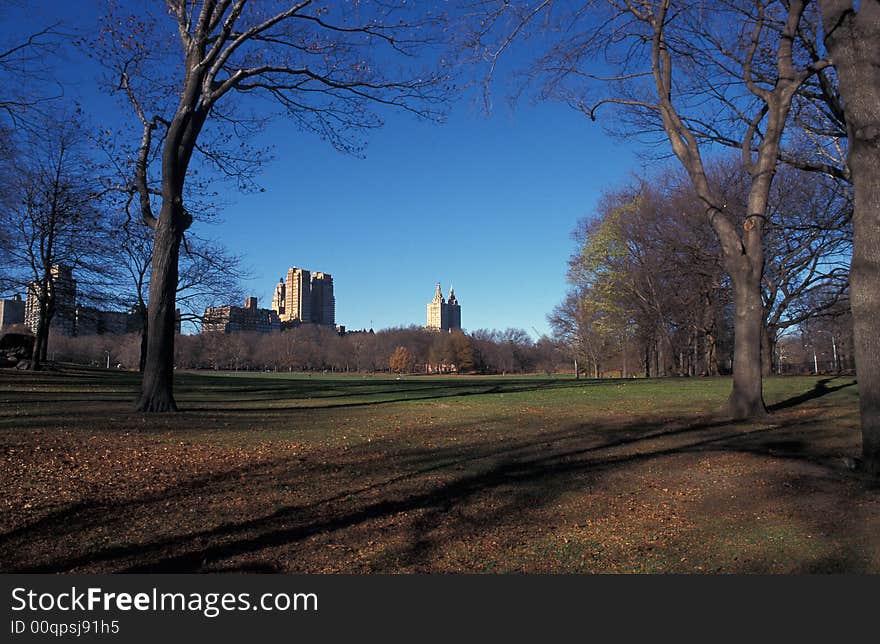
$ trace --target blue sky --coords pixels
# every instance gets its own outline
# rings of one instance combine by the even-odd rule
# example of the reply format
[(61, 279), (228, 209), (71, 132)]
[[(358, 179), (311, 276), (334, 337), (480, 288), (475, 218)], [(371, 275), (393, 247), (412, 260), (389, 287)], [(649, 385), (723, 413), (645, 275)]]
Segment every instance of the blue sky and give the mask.
[[(264, 193), (241, 194), (224, 185), (222, 221), (200, 231), (242, 257), (253, 275), (245, 287), (268, 308), (274, 285), (291, 265), (334, 275), (338, 323), (353, 328), (425, 324), (425, 308), (439, 280), (446, 294), (452, 284), (462, 307), (462, 325), (467, 329), (520, 327), (534, 335), (549, 331), (546, 316), (564, 296), (566, 261), (574, 247), (570, 235), (579, 217), (591, 215), (602, 190), (624, 182), (643, 165), (630, 145), (605, 135), (600, 126), (560, 104), (522, 102), (512, 109), (497, 95), (494, 112), (487, 116), (471, 95), (461, 96), (444, 125), (420, 121), (406, 113), (386, 112), (384, 128), (370, 133), (364, 159), (343, 155), (312, 135), (302, 133), (281, 119), (272, 123), (262, 137), (274, 145), (274, 158), (258, 177)], [(76, 80), (68, 91), (96, 113), (104, 113), (109, 101), (95, 92), (91, 80), (99, 74), (88, 61), (70, 60), (67, 76)], [(97, 8), (97, 3), (52, 3), (29, 7), (27, 22), (37, 25), (56, 16), (82, 22), (88, 14), (83, 5)], [(3, 31), (9, 34), (28, 27), (6, 12)]]
[(338, 322), (353, 328), (424, 324), (425, 308), (439, 280), (445, 293), (452, 284), (462, 307), (462, 324), (466, 329), (520, 327), (532, 333), (547, 331), (546, 315), (564, 294), (566, 261), (574, 246), (570, 234), (578, 218), (590, 214), (603, 187), (625, 179), (637, 160), (601, 130), (563, 106), (546, 104), (499, 110), (488, 117), (466, 103), (457, 105), (447, 124), (422, 123), (402, 115), (389, 118), (385, 127), (372, 135), (365, 160), (342, 155), (321, 142), (276, 123), (276, 158), (259, 177), (265, 193), (237, 195), (214, 231), (235, 251), (244, 255), (255, 274), (250, 291), (268, 302), (274, 283), (291, 264), (334, 274)]

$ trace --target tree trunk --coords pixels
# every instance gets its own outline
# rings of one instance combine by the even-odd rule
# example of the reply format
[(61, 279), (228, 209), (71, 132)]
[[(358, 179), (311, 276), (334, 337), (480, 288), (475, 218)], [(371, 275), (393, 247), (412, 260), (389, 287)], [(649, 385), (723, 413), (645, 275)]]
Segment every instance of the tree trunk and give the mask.
[[(747, 215), (742, 224), (741, 236), (728, 220), (716, 217), (714, 225), (722, 246), (724, 266), (731, 279), (734, 298), (734, 324), (733, 385), (724, 412), (734, 419), (762, 418), (768, 415), (762, 393), (763, 382), (761, 352), (765, 320), (761, 284), (764, 266), (763, 241), (763, 225), (769, 194), (778, 157), (778, 145), (763, 146), (769, 141), (778, 139), (785, 116), (777, 110), (771, 110), (762, 150), (750, 171), (752, 182), (748, 196)], [(778, 134), (771, 136), (771, 130), (775, 130)]]
[(55, 303), (50, 289), (53, 288), (49, 283), (51, 276), (43, 278), (42, 293), (44, 294), (39, 302), (39, 310), (37, 324), (37, 328), (35, 332), (35, 341), (30, 366), (31, 370), (40, 370), (47, 359), (48, 351), (48, 339), (51, 322), (54, 313)]
[(847, 159), (854, 187), (853, 246), (850, 276), (850, 295), (853, 317), (855, 358), (861, 420), (863, 469), (874, 476), (880, 476), (880, 49), (876, 46), (880, 38), (880, 2), (860, 2), (856, 12), (851, 2), (821, 0), (826, 45), (835, 66), (845, 112), (849, 149)]
[(139, 372), (143, 373), (145, 369), (146, 363), (148, 340), (147, 330), (148, 326), (145, 319), (141, 333), (140, 345), (139, 364)]
[(148, 309), (145, 304), (142, 302), (138, 304), (137, 310), (141, 321), (140, 339), (139, 372), (143, 373), (145, 368), (148, 343), (148, 337), (147, 333), (148, 327)]
[(48, 358), (48, 338), (50, 330), (50, 323), (44, 319), (40, 324), (38, 332), (39, 351), (37, 352), (38, 366), (39, 368), (40, 363), (45, 363)]
[(864, 468), (874, 476), (880, 476), (880, 175), (880, 122), (876, 122), (872, 142), (851, 138), (849, 162), (855, 181), (854, 234), (850, 280), (850, 294), (853, 317), (855, 358), (862, 430)]
[(727, 402), (726, 412), (735, 419), (761, 417), (767, 415), (762, 393), (761, 340), (763, 325), (763, 310), (760, 288), (761, 271), (745, 270), (731, 275), (734, 289), (734, 330), (735, 336), (733, 366), (733, 388)]
[(710, 333), (705, 336), (705, 357), (707, 374), (711, 376), (718, 376), (720, 371), (719, 369), (717, 355), (717, 347), (715, 335)]
[(774, 361), (775, 343), (773, 339), (775, 335), (775, 330), (768, 329), (767, 325), (762, 325), (761, 344), (762, 372), (762, 376), (768, 376), (774, 374)]
[(174, 225), (174, 217), (165, 209), (172, 207), (166, 202), (156, 225), (151, 273), (147, 327), (147, 349), (144, 367), (142, 388), (137, 410), (147, 412), (177, 411), (173, 393), (173, 368), (175, 325), (175, 299), (178, 280), (178, 260), (183, 231)]
[[(875, 476), (880, 476), (880, 117), (880, 106), (874, 105), (874, 121), (867, 121), (862, 128), (851, 127), (849, 165), (854, 179), (855, 193), (853, 220), (854, 235), (850, 279), (850, 294), (853, 317), (854, 348), (862, 430), (864, 469)], [(875, 100), (880, 101), (880, 88), (876, 86), (878, 72), (874, 72)], [(847, 108), (847, 119), (855, 109)]]
[(661, 350), (659, 340), (655, 339), (652, 353), (653, 353), (653, 369), (655, 377), (662, 377), (666, 375), (662, 365), (663, 361), (662, 360)]
[(39, 317), (35, 334), (35, 340), (30, 365), (30, 369), (35, 371), (41, 368), (46, 352), (48, 326), (42, 316)]

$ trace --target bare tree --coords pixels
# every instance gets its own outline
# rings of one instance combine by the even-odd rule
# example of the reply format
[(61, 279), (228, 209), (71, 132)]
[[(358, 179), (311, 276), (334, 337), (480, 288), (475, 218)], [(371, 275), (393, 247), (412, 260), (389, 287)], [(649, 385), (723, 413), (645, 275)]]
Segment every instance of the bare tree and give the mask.
[(389, 360), (389, 365), (391, 370), (396, 373), (411, 373), (415, 367), (416, 359), (411, 350), (404, 346), (398, 346), (394, 351)]
[(10, 189), (14, 198), (11, 205), (0, 212), (3, 230), (9, 231), (4, 250), (10, 264), (3, 279), (7, 284), (26, 289), (30, 300), (37, 305), (36, 338), (32, 367), (36, 369), (46, 359), (50, 325), (57, 314), (62, 315), (72, 327), (77, 293), (69, 292), (74, 278), (80, 283), (80, 300), (83, 285), (90, 285), (95, 292), (106, 289), (107, 267), (105, 259), (109, 254), (107, 229), (102, 206), (100, 185), (95, 166), (84, 152), (81, 132), (66, 119), (48, 125), (41, 137), (33, 137), (28, 141), (27, 154), (20, 156)]
[(554, 336), (568, 348), (574, 367), (576, 378), (589, 367), (592, 378), (599, 378), (602, 372), (604, 360), (619, 334), (619, 326), (614, 319), (609, 320), (609, 315), (593, 297), (589, 286), (572, 289), (548, 317)]
[[(18, 171), (16, 164), (25, 160), (18, 157), (24, 152), (17, 149), (27, 136), (43, 129), (34, 125), (47, 115), (45, 108), (61, 95), (60, 87), (52, 78), (47, 62), (58, 49), (60, 37), (55, 24), (33, 33), (23, 35), (17, 32), (14, 37), (0, 42), (0, 207), (9, 208), (19, 200), (20, 196), (15, 194)], [(14, 269), (15, 259), (4, 252), (16, 232), (0, 226), (0, 271), (7, 272)], [(0, 291), (5, 285), (0, 277)], [(11, 19), (0, 14), (0, 20)], [(10, 7), (4, 6), (0, 10), (4, 12)]]
[(776, 341), (782, 333), (814, 317), (824, 315), (839, 315), (838, 302), (847, 298), (849, 287), (848, 273), (852, 242), (851, 216), (852, 212), (851, 188), (835, 178), (783, 167), (772, 191), (769, 204), (766, 243), (769, 258), (766, 264), (762, 283), (766, 323), (762, 362), (766, 374), (771, 372)]
[[(16, 130), (35, 130), (35, 121), (47, 116), (44, 107), (62, 94), (60, 87), (53, 78), (47, 62), (58, 50), (62, 37), (57, 23), (30, 34), (22, 35), (15, 40), (0, 43), (0, 77), (4, 80), (0, 92), (0, 129), (7, 135)], [(9, 145), (5, 136), (2, 144)]]
[[(691, 179), (697, 197), (720, 242), (725, 268), (732, 280), (735, 306), (735, 341), (732, 391), (726, 409), (733, 418), (765, 415), (762, 391), (761, 356), (762, 321), (761, 281), (764, 265), (763, 237), (768, 201), (785, 127), (796, 91), (811, 77), (830, 63), (824, 59), (811, 59), (795, 46), (798, 29), (809, 1), (737, 0), (710, 3), (669, 0), (615, 2), (610, 0), (582, 3), (572, 7), (557, 2), (505, 3), (487, 21), (502, 31), (501, 44), (483, 50), (493, 63), (517, 34), (546, 9), (556, 11), (556, 39), (539, 63), (535, 74), (543, 80), (542, 97), (562, 99), (594, 120), (603, 105), (619, 106), (617, 128), (632, 134), (661, 133)], [(706, 168), (705, 154), (714, 145), (738, 146), (750, 177), (746, 218), (741, 223), (731, 217), (722, 198), (713, 190)], [(478, 36), (484, 41), (489, 28), (484, 27)], [(534, 12), (523, 11), (523, 3), (534, 7)], [(518, 11), (506, 8), (517, 4)]]
[[(615, 314), (622, 329), (628, 321), (636, 330), (634, 336), (641, 341), (646, 357), (646, 374), (665, 375), (671, 370), (680, 375), (718, 374), (716, 341), (724, 326), (729, 287), (720, 264), (718, 244), (696, 201), (688, 178), (669, 173), (642, 179), (630, 187), (605, 193), (595, 216), (581, 221), (575, 236), (580, 247), (570, 261), (569, 279), (576, 289), (607, 315)], [(848, 223), (851, 210), (848, 187), (833, 179), (783, 167), (772, 189), (768, 205), (765, 244), (769, 250), (762, 283), (765, 324), (762, 364), (769, 374), (776, 340), (782, 333), (817, 315), (838, 314), (837, 303), (846, 295), (848, 258), (852, 235)], [(713, 190), (724, 198), (729, 215), (740, 222), (746, 217), (749, 177), (735, 161), (716, 164), (708, 171)]]
[[(240, 301), (245, 297), (241, 282), (247, 275), (242, 268), (241, 258), (230, 253), (220, 244), (199, 238), (191, 233), (185, 237), (180, 258), (176, 303), (181, 312), (180, 322), (201, 322), (206, 307)], [(123, 275), (118, 284), (126, 284), (117, 294), (118, 301), (138, 316), (141, 340), (140, 371), (144, 369), (147, 352), (148, 332), (148, 293), (152, 261), (153, 239), (152, 232), (142, 220), (126, 217), (114, 227), (115, 259)]]
[[(272, 116), (274, 104), (302, 130), (315, 132), (343, 151), (360, 151), (357, 133), (382, 124), (373, 108), (385, 106), (408, 110), (420, 116), (433, 116), (446, 91), (443, 74), (419, 69), (413, 54), (430, 43), (442, 18), (405, 2), (344, 4), (313, 1), (250, 3), (246, 0), (166, 0), (166, 11), (125, 17), (107, 16), (97, 50), (111, 68), (143, 127), (135, 169), (135, 181), (142, 217), (153, 230), (154, 238), (149, 297), (148, 350), (138, 410), (167, 411), (176, 409), (173, 393), (174, 317), (180, 245), (193, 219), (185, 201), (185, 189), (195, 155), (246, 187), (261, 160), (224, 143), (229, 139), (260, 125), (260, 119), (248, 115)], [(158, 186), (151, 183), (150, 160), (159, 148)], [(251, 113), (234, 98), (253, 97)]]
[(693, 192), (687, 179), (668, 172), (656, 178), (643, 178), (626, 188), (605, 192), (595, 217), (581, 220), (575, 233), (578, 248), (570, 260), (568, 277), (573, 286), (570, 297), (581, 298), (581, 310), (594, 310), (595, 314), (586, 317), (568, 316), (574, 320), (594, 326), (593, 332), (603, 330), (608, 339), (604, 361), (619, 359), (622, 376), (630, 371), (628, 364), (637, 352), (627, 350), (630, 344), (641, 347), (645, 375), (718, 373), (716, 351), (727, 287), (720, 264), (718, 246), (702, 212), (694, 208)]
[(880, 96), (880, 81), (877, 77), (878, 55), (876, 43), (880, 30), (880, 9), (875, 2), (853, 2), (849, 0), (818, 0), (822, 20), (802, 20), (797, 35), (804, 50), (817, 62), (826, 54), (834, 67), (824, 67), (800, 89), (794, 105), (794, 128), (789, 128), (788, 145), (781, 150), (780, 159), (793, 167), (823, 174), (853, 184), (855, 188), (853, 211), (853, 248), (850, 275), (851, 300), (858, 370), (862, 427), (862, 456), (865, 470), (876, 476), (880, 473), (880, 366), (878, 362), (878, 308), (880, 304), (877, 285), (880, 274), (880, 258), (876, 250), (880, 241), (880, 226), (876, 214), (880, 205), (880, 175), (877, 170), (880, 150), (876, 134), (880, 113), (877, 107)]

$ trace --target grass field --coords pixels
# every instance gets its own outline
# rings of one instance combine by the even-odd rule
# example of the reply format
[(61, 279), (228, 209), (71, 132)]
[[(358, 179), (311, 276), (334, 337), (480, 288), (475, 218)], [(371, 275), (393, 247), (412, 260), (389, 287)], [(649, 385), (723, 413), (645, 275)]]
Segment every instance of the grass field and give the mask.
[(880, 572), (880, 492), (848, 470), (844, 459), (859, 452), (856, 387), (852, 377), (793, 377), (768, 379), (765, 396), (773, 415), (764, 423), (729, 423), (712, 418), (730, 388), (729, 379), (694, 379), (575, 381), (570, 378), (504, 377), (390, 377), (183, 373), (177, 375), (178, 414), (144, 416), (130, 411), (138, 384), (137, 375), (88, 369), (44, 373), (0, 372), (0, 569), (7, 572), (116, 571), (445, 572)]

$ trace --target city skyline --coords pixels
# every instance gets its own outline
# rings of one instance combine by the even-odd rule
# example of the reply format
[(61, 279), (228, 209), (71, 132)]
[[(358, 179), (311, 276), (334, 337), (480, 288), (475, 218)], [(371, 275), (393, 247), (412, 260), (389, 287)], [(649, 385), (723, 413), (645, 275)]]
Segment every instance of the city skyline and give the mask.
[(324, 272), (313, 272), (304, 268), (292, 266), (287, 271), (286, 280), (283, 276), (275, 286), (271, 303), (271, 308), (277, 315), (282, 324), (306, 324), (311, 323), (328, 326), (336, 326), (334, 286), (332, 275)]
[[(574, 160), (575, 144), (590, 148), (606, 137), (598, 126), (583, 123), (562, 106), (545, 104), (487, 118), (476, 114), (454, 114), (446, 125), (412, 122), (404, 118), (390, 119), (385, 128), (373, 133), (365, 161), (340, 154), (319, 141), (299, 141), (317, 161), (303, 169), (303, 181), (314, 191), (298, 197), (296, 187), (285, 180), (284, 150), (295, 139), (279, 139), (277, 160), (265, 168), (260, 178), (267, 192), (236, 195), (237, 207), (229, 209), (218, 229), (228, 230), (238, 246), (261, 249), (254, 253), (242, 253), (254, 276), (245, 286), (263, 301), (271, 301), (276, 271), (269, 258), (294, 250), (302, 265), (332, 265), (338, 303), (337, 319), (354, 328), (381, 328), (424, 323), (424, 288), (442, 276), (447, 283), (468, 285), (468, 301), (481, 303), (468, 309), (467, 329), (520, 327), (533, 337), (550, 331), (546, 317), (565, 295), (567, 261), (575, 247), (571, 235), (579, 219), (591, 215), (600, 198), (602, 187), (620, 182), (626, 149), (610, 155), (615, 162), (600, 167)], [(323, 216), (297, 219), (296, 234), (283, 227), (267, 238), (245, 213), (270, 211), (299, 198), (302, 212), (318, 210)], [(378, 302), (373, 288), (390, 273), (394, 273), (395, 300)], [(386, 174), (399, 180), (393, 193), (380, 198), (371, 187), (382, 183)], [(463, 129), (470, 143), (458, 146), (444, 142), (449, 127)], [(569, 137), (542, 120), (565, 122), (584, 137)], [(344, 179), (348, 189), (337, 193), (333, 177)], [(520, 259), (530, 262), (530, 271), (516, 271)], [(474, 165), (488, 168), (482, 178), (470, 170)], [(516, 303), (526, 293), (531, 301), (529, 308)], [(432, 164), (432, 155), (441, 154), (448, 162)], [(326, 220), (340, 222), (328, 232)], [(443, 184), (455, 186), (454, 190), (439, 189)]]
[[(523, 101), (514, 109), (505, 100), (505, 88), (499, 88), (494, 109), (487, 114), (480, 95), (465, 92), (452, 106), (444, 123), (426, 122), (401, 111), (383, 110), (383, 127), (368, 133), (363, 158), (338, 152), (328, 143), (281, 118), (271, 122), (252, 144), (269, 149), (271, 157), (255, 176), (256, 188), (244, 193), (218, 175), (210, 176), (220, 210), (216, 222), (196, 225), (192, 232), (219, 241), (233, 254), (241, 256), (250, 273), (243, 290), (269, 304), (278, 275), (277, 257), (296, 257), (304, 266), (332, 266), (339, 306), (335, 317), (353, 328), (383, 328), (424, 322), (424, 287), (440, 279), (467, 286), (467, 329), (519, 327), (533, 336), (550, 332), (546, 317), (565, 295), (567, 259), (575, 248), (571, 236), (579, 218), (592, 216), (604, 189), (617, 187), (644, 164), (635, 154), (636, 144), (610, 138), (601, 127), (561, 103)], [(66, 95), (83, 107), (84, 126), (110, 128), (137, 142), (142, 130), (123, 99), (99, 90), (95, 81), (103, 72), (98, 61), (73, 54), (62, 60)], [(9, 24), (26, 33), (61, 20), (66, 27), (92, 28), (97, 14), (74, 4), (51, 1), (7, 10)], [(394, 274), (395, 301), (380, 301), (372, 287)], [(524, 260), (530, 270), (516, 270)], [(518, 301), (527, 295), (528, 308)], [(510, 58), (511, 66), (524, 61)]]

